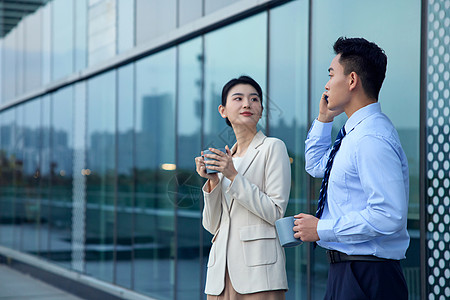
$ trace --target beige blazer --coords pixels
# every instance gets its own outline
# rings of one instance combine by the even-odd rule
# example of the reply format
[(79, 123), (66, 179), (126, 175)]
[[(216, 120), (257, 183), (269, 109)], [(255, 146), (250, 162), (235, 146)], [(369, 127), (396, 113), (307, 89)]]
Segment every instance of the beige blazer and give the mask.
[[(227, 267), (230, 279), (235, 290), (239, 293), (244, 294), (262, 291), (288, 289), (285, 265), (285, 254), (278, 240), (274, 224), (276, 220), (283, 217), (288, 203), (291, 182), (290, 163), (285, 144), (279, 139), (266, 137), (262, 132), (258, 132), (253, 139), (237, 170), (238, 174), (227, 189), (223, 191), (221, 182), (208, 194), (203, 187), (204, 194), (203, 227), (214, 235), (209, 257), (205, 293), (212, 295), (219, 295), (224, 288), (225, 267)], [(232, 196), (229, 208), (224, 193)], [(223, 180), (223, 175), (219, 173), (219, 179)], [(234, 145), (232, 151), (236, 150)]]

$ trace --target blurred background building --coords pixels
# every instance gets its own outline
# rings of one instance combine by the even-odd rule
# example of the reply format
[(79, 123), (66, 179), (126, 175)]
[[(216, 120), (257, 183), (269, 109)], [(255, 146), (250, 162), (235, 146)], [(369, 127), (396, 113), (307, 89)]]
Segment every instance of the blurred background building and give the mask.
[[(163, 0), (1, 0), (0, 9), (0, 254), (56, 277), (90, 285), (117, 296), (133, 299), (204, 299), (203, 289), (211, 236), (201, 226), (202, 197), (201, 192), (202, 179), (195, 173), (194, 158), (205, 147), (233, 145), (234, 135), (217, 112), (222, 85), (232, 78), (248, 73), (260, 83), (265, 93), (265, 115), (260, 123), (260, 129), (285, 141), (292, 161), (292, 186), (287, 215), (315, 211), (320, 183), (304, 172), (304, 141), (310, 124), (317, 115), (320, 96), (328, 79), (327, 69), (333, 56), (332, 45), (339, 36), (363, 37), (380, 45), (388, 55), (387, 76), (380, 95), (381, 106), (398, 130), (410, 166), (410, 194), (408, 224), (411, 241), (406, 260), (402, 261), (411, 299), (448, 299), (450, 295), (450, 186), (450, 132), (449, 121), (450, 99), (450, 0), (357, 0)], [(286, 250), (289, 285), (287, 299), (323, 299), (328, 268), (323, 249), (313, 250), (309, 243)], [(345, 121), (345, 115), (335, 121), (335, 134)]]

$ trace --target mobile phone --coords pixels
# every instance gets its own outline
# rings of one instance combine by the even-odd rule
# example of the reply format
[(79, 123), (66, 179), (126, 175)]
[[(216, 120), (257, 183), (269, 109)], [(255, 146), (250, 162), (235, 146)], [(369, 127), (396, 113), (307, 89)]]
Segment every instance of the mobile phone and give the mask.
[(324, 95), (324, 98), (327, 103), (328, 103), (328, 96), (326, 95)]

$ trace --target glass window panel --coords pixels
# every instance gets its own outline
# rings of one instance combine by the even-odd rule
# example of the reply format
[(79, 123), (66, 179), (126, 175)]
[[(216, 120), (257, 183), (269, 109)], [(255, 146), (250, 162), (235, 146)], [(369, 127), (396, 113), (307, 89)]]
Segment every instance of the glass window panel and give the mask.
[(25, 82), (24, 81), (25, 74), (24, 65), (25, 41), (24, 34), (25, 36), (25, 27), (24, 22), (19, 22), (16, 27), (15, 34), (17, 35), (16, 40), (16, 53), (15, 57), (16, 61), (15, 60), (16, 66), (16, 85), (15, 96), (18, 96), (24, 93)]
[(93, 65), (112, 57), (116, 54), (116, 18), (117, 20), (116, 11), (116, 0), (105, 0), (96, 2), (89, 1), (89, 22), (88, 37), (89, 57), (88, 56), (89, 66)]
[[(393, 122), (398, 132), (409, 163), (410, 173), (410, 196), (408, 220), (408, 227), (411, 238), (411, 243), (407, 253), (407, 259), (402, 262), (408, 282), (420, 287), (419, 265), (419, 212), (418, 208), (419, 196), (419, 114), (420, 62), (420, 35), (421, 1), (397, 1), (393, 6), (391, 1), (384, 0), (376, 2), (362, 1), (355, 2), (347, 0), (338, 2), (332, 1), (315, 1), (313, 8), (312, 63), (311, 118), (316, 118), (318, 113), (318, 103), (328, 78), (327, 70), (334, 55), (332, 48), (335, 41), (339, 36), (355, 37), (362, 37), (375, 42), (384, 49), (388, 57), (388, 67), (385, 81), (381, 90), (379, 99), (383, 112), (387, 114)], [(314, 297), (321, 298), (325, 290), (315, 283), (325, 281), (326, 275), (327, 264), (324, 256), (320, 254), (322, 250), (314, 251), (319, 258), (315, 261), (314, 268), (317, 276), (324, 279), (314, 280)], [(333, 136), (346, 120), (344, 114), (335, 121), (335, 130)], [(320, 181), (316, 179), (313, 191), (317, 194), (320, 188)], [(408, 88), (398, 89), (408, 81)], [(389, 34), (384, 30), (379, 29), (389, 28)]]
[(50, 2), (41, 9), (42, 13), (42, 84), (45, 85), (49, 83), (51, 79), (51, 58), (52, 40), (51, 35), (52, 37), (52, 22), (51, 13), (53, 2)]
[(136, 44), (138, 45), (169, 32), (176, 28), (176, 0), (168, 0), (164, 1), (154, 0), (136, 0)]
[[(223, 85), (231, 79), (245, 74), (250, 76), (260, 84), (264, 94), (266, 90), (266, 50), (267, 36), (266, 32), (267, 20), (267, 13), (261, 13), (257, 15), (205, 35), (205, 108), (204, 133), (205, 137), (203, 145), (205, 149), (210, 146), (219, 147), (223, 147), (227, 144), (231, 147), (235, 141), (234, 134), (231, 128), (227, 125), (218, 112), (218, 107), (221, 103), (221, 93)], [(258, 129), (265, 129), (265, 114), (258, 124)]]
[(179, 25), (181, 26), (197, 19), (201, 18), (203, 13), (203, 0), (179, 0), (178, 3), (179, 7), (178, 12), (179, 10)]
[(71, 242), (72, 234), (72, 195), (73, 187), (72, 183), (73, 165), (73, 87), (71, 86), (56, 91), (52, 94), (51, 105), (51, 151), (50, 170), (51, 184), (50, 215), (50, 233), (49, 258), (64, 267), (71, 268), (71, 256), (72, 246)]
[(198, 38), (179, 46), (179, 55), (178, 96), (179, 94), (177, 113), (177, 162), (176, 193), (169, 194), (177, 206), (177, 299), (199, 299), (203, 295), (204, 285), (203, 270), (207, 257), (207, 252), (202, 252), (203, 245), (210, 245), (210, 237), (203, 233), (203, 228), (201, 222), (201, 213), (203, 205), (203, 199), (200, 187), (202, 186), (203, 180), (195, 171), (195, 165), (194, 158), (200, 155), (201, 145), (201, 115), (202, 93), (202, 68), (203, 64), (202, 45), (202, 39)]
[(74, 64), (74, 9), (73, 0), (53, 0), (52, 13), (52, 47), (52, 79), (55, 80), (59, 79), (72, 73)]
[(39, 9), (37, 12), (29, 16), (23, 21), (25, 24), (26, 39), (25, 40), (25, 91), (31, 91), (40, 87), (42, 79), (41, 80), (42, 70), (41, 58), (42, 40), (42, 13)]
[(135, 290), (157, 297), (173, 298), (174, 270), (175, 241), (174, 226), (174, 205), (168, 196), (168, 191), (174, 191), (173, 181), (175, 161), (175, 49), (169, 49), (136, 62), (136, 112), (135, 116), (136, 154), (135, 170), (136, 174), (136, 190), (135, 239)]
[(121, 53), (134, 47), (134, 43), (135, 35), (135, 1), (131, 0), (117, 0), (117, 18), (118, 22), (117, 26), (118, 30), (117, 36), (118, 48), (117, 52)]
[[(308, 127), (307, 94), (308, 90), (308, 1), (294, 1), (274, 9), (270, 13), (269, 87), (268, 104), (269, 114), (268, 119), (270, 136), (278, 137), (285, 142), (291, 160), (292, 181), (289, 204), (285, 215), (289, 216), (308, 211), (307, 198), (307, 179), (304, 167), (304, 142)], [(287, 269), (289, 288), (286, 298), (299, 299), (307, 298), (307, 247), (286, 248)]]
[(1, 101), (4, 102), (11, 100), (15, 97), (15, 91), (16, 79), (15, 81), (16, 73), (16, 69), (15, 56), (17, 55), (16, 48), (16, 37), (15, 30), (12, 30), (7, 36), (3, 38), (2, 44), (3, 48), (2, 55), (2, 88), (3, 96)]
[(134, 113), (135, 107), (134, 102), (134, 63), (118, 69), (118, 101), (117, 122), (118, 126), (117, 133), (117, 223), (117, 241), (116, 280), (116, 284), (129, 288), (133, 286), (132, 280), (134, 248), (133, 250), (134, 238), (134, 188), (135, 184), (134, 167)]
[[(87, 180), (86, 238), (86, 272), (95, 277), (109, 282), (113, 282), (113, 264), (115, 208), (115, 168), (116, 148), (115, 138), (116, 114), (115, 71), (111, 71), (95, 77), (88, 81), (87, 127)], [(90, 260), (89, 257), (95, 257), (95, 260)]]
[(76, 0), (75, 3), (75, 50), (75, 71), (79, 71), (85, 68), (87, 63), (87, 29), (88, 25), (87, 16), (87, 10), (88, 6), (87, 1), (89, 0)]
[(227, 6), (228, 6), (233, 3), (240, 1), (241, 0), (219, 0), (221, 1), (213, 0), (204, 0), (205, 10), (205, 14), (208, 14)]
[(17, 250), (23, 250), (23, 236), (22, 225), (25, 219), (25, 205), (23, 176), (24, 158), (23, 148), (24, 144), (24, 106), (18, 106), (15, 110), (15, 142), (13, 151), (15, 158), (14, 173), (13, 177), (14, 195), (13, 203), (14, 207), (14, 218), (13, 222), (14, 226), (13, 231), (13, 248)]
[(50, 192), (51, 180), (51, 174), (50, 170), (51, 162), (51, 144), (50, 140), (51, 136), (51, 108), (50, 95), (41, 96), (41, 126), (40, 133), (41, 137), (40, 166), (40, 184), (41, 206), (40, 215), (41, 213), (40, 242), (40, 254), (45, 257), (48, 257), (49, 249), (49, 238), (51, 203), (51, 196)]
[(1, 166), (2, 171), (0, 174), (0, 218), (1, 223), (0, 230), (0, 239), (2, 246), (11, 247), (13, 246), (14, 230), (14, 221), (15, 217), (14, 208), (14, 203), (15, 189), (14, 185), (15, 163), (15, 155), (14, 151), (15, 147), (16, 108), (0, 112), (0, 120)]
[(40, 110), (40, 100), (38, 99), (25, 103), (22, 107), (24, 108), (23, 131), (23, 142), (21, 151), (23, 152), (22, 181), (22, 186), (18, 192), (17, 199), (22, 200), (23, 218), (23, 223), (21, 228), (23, 240), (23, 250), (32, 253), (39, 253), (39, 243), (40, 213), (41, 208), (40, 197), (40, 142), (41, 138), (40, 133), (40, 123), (41, 119)]
[[(0, 98), (2, 99), (4, 98), (3, 91), (3, 83), (2, 85), (3, 79), (3, 54), (4, 52), (3, 39), (0, 39)], [(3, 100), (0, 100), (0, 104), (1, 102)]]

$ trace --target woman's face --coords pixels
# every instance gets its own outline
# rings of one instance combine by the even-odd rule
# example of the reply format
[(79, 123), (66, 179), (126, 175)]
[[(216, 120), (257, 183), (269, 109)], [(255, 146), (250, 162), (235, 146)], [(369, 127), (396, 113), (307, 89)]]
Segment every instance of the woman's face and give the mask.
[(237, 84), (231, 88), (227, 95), (226, 106), (219, 105), (219, 111), (223, 118), (228, 118), (233, 127), (242, 125), (246, 126), (255, 127), (262, 115), (262, 108), (260, 96), (252, 85), (246, 84)]

